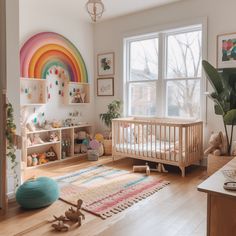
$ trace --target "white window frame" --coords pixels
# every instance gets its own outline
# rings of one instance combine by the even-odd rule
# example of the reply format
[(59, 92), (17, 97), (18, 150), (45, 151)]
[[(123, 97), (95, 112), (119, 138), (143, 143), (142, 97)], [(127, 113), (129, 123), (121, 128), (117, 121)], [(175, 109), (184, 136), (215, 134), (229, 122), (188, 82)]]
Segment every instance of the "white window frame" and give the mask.
[[(159, 65), (158, 72), (158, 78), (156, 81), (157, 94), (158, 94), (156, 104), (158, 108), (155, 116), (164, 117), (168, 117), (180, 119), (183, 119), (183, 117), (179, 117), (168, 116), (167, 111), (167, 97), (166, 87), (168, 81), (173, 80), (184, 80), (188, 79), (191, 80), (196, 79), (200, 79), (200, 119), (207, 120), (207, 116), (203, 116), (207, 106), (206, 99), (202, 95), (205, 90), (206, 86), (206, 82), (203, 76), (203, 69), (201, 77), (195, 78), (166, 78), (167, 49), (166, 44), (167, 36), (173, 34), (195, 31), (200, 28), (202, 32), (202, 59), (207, 59), (207, 52), (206, 48), (207, 42), (207, 19), (206, 18), (187, 24), (182, 24), (185, 26), (178, 25), (170, 27), (169, 25), (168, 30), (159, 29), (161, 30), (159, 32), (149, 33), (144, 33), (136, 34), (130, 37), (124, 37), (123, 41), (124, 43), (124, 81), (123, 86), (124, 96), (124, 116), (134, 116), (129, 113), (129, 91), (128, 91), (130, 83), (135, 83), (135, 81), (129, 81), (130, 65), (130, 44), (135, 41), (149, 39), (158, 37), (159, 41), (159, 50), (158, 61)], [(153, 82), (156, 80), (144, 80), (142, 81), (136, 81), (139, 82)], [(162, 97), (161, 102), (158, 97)], [(184, 118), (187, 119), (194, 119), (192, 118)], [(147, 117), (145, 116), (139, 116), (142, 117)]]

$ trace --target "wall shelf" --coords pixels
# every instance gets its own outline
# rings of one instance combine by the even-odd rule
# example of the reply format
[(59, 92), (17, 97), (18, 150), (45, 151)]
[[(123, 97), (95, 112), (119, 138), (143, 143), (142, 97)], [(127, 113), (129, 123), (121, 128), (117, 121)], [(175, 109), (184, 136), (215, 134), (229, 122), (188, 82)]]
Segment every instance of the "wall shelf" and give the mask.
[(21, 106), (38, 106), (45, 105), (47, 102), (47, 90), (46, 92), (47, 83), (46, 79), (37, 79), (31, 78), (33, 79), (25, 78), (20, 78), (20, 100)]

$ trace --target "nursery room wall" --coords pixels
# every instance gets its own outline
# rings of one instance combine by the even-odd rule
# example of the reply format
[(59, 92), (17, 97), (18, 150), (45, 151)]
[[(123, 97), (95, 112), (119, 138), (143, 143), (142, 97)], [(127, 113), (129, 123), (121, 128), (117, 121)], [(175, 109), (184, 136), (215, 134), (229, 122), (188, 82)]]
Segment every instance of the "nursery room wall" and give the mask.
[(63, 119), (67, 118), (70, 112), (79, 112), (79, 121), (93, 122), (93, 85), (93, 26), (90, 22), (86, 22), (81, 18), (79, 14), (73, 14), (73, 9), (71, 9), (70, 4), (62, 0), (54, 0), (50, 1), (44, 0), (40, 1), (34, 0), (22, 0), (20, 3), (20, 45), (21, 45), (32, 36), (37, 33), (51, 31), (62, 35), (72, 42), (80, 52), (85, 62), (87, 68), (89, 83), (91, 84), (90, 91), (90, 104), (84, 104), (76, 106), (69, 106), (60, 102), (53, 104), (48, 104), (51, 106), (45, 111), (45, 115), (51, 120)]
[[(230, 33), (235, 32), (234, 15), (234, 11), (233, 7), (227, 7), (227, 11), (222, 10), (226, 8), (224, 1), (207, 0), (186, 0), (159, 7), (133, 14), (112, 19), (96, 24), (95, 31), (95, 54), (103, 52), (115, 52), (115, 66), (116, 70), (115, 75), (115, 97), (96, 97), (95, 102), (97, 120), (96, 121), (96, 127), (102, 131), (102, 124), (99, 118), (99, 114), (105, 111), (107, 106), (112, 100), (117, 99), (123, 100), (123, 36), (131, 35), (154, 32), (160, 30), (164, 30), (168, 27), (174, 27), (179, 24), (190, 24), (202, 19), (207, 22), (207, 51), (208, 59), (212, 64), (216, 66), (216, 36), (219, 34)], [(213, 105), (211, 101), (207, 101), (207, 107), (202, 111), (204, 120), (206, 121), (204, 128), (205, 134), (205, 143), (208, 142), (209, 132), (223, 130), (223, 125), (221, 117), (214, 114)], [(227, 1), (227, 6), (233, 6), (236, 2), (233, 0)]]
[[(17, 127), (17, 131), (20, 135), (20, 88), (19, 57), (18, 52), (21, 46), (32, 36), (37, 33), (45, 31), (50, 31), (58, 33), (70, 40), (79, 50), (86, 64), (90, 86), (90, 103), (76, 106), (70, 106), (62, 104), (51, 104), (48, 112), (46, 112), (50, 119), (63, 119), (68, 116), (69, 112), (79, 111), (79, 121), (94, 122), (94, 86), (93, 77), (94, 73), (93, 68), (94, 57), (93, 38), (93, 26), (89, 21), (85, 21), (78, 15), (71, 13), (71, 9), (69, 5), (65, 5), (66, 1), (62, 0), (39, 0), (20, 0), (22, 1), (15, 0), (13, 1), (7, 1), (7, 42), (8, 40), (7, 53), (8, 58), (7, 63), (8, 66), (7, 71), (8, 75), (7, 79), (8, 85), (8, 96), (13, 105), (14, 109), (15, 120)], [(14, 194), (14, 179), (9, 167), (8, 174), (8, 193), (10, 197)], [(20, 180), (20, 165), (16, 170)], [(20, 151), (17, 154), (17, 159), (20, 160)]]
[[(20, 135), (20, 103), (19, 104), (20, 97), (19, 90), (20, 86), (19, 79), (19, 53), (18, 55), (19, 47), (19, 0), (13, 0), (11, 1), (6, 1), (6, 41), (7, 45), (6, 49), (7, 57), (7, 97), (9, 101), (12, 105), (14, 110), (14, 119), (16, 126), (16, 134)], [(7, 186), (8, 196), (11, 197), (14, 193), (14, 187), (17, 183), (17, 179), (20, 181), (20, 164), (17, 165), (15, 169), (18, 177), (19, 178), (14, 178), (14, 172), (11, 168), (11, 164), (8, 158), (7, 175)], [(16, 152), (16, 159), (19, 164), (20, 162), (20, 152), (18, 149)]]

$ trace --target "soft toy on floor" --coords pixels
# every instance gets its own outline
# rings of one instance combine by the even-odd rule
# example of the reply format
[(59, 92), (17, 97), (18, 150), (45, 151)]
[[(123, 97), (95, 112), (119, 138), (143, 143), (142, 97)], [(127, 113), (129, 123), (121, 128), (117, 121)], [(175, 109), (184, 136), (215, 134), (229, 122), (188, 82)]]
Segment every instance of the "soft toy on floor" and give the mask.
[(226, 137), (222, 134), (224, 133), (221, 132), (217, 133), (212, 133), (212, 134), (209, 141), (209, 146), (204, 152), (205, 155), (209, 155), (207, 154), (211, 153), (216, 156), (218, 156), (223, 155), (227, 153), (227, 142)]

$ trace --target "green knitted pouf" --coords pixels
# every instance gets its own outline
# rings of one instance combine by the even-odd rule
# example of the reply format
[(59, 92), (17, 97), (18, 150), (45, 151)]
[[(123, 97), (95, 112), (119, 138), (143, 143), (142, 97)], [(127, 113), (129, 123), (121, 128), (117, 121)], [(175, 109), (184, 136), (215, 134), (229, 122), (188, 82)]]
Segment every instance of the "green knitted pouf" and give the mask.
[(57, 182), (50, 178), (46, 177), (40, 177), (35, 179), (29, 180), (23, 183), (18, 189), (16, 193), (16, 200), (23, 208), (30, 209), (34, 209), (43, 207), (47, 206), (51, 204), (59, 198), (59, 188)]

